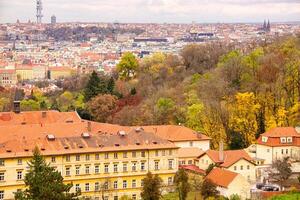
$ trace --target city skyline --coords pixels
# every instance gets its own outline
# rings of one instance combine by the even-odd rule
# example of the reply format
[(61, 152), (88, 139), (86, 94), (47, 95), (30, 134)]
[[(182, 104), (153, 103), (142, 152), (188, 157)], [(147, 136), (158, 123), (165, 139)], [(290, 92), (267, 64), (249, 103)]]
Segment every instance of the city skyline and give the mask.
[[(247, 23), (252, 22), (261, 22), (266, 19), (270, 19), (273, 22), (289, 22), (300, 21), (300, 1), (294, 0), (289, 1), (285, 0), (265, 0), (261, 1), (255, 0), (248, 1), (236, 0), (218, 0), (214, 1), (202, 0), (190, 0), (186, 1), (180, 0), (123, 0), (115, 2), (100, 0), (91, 0), (84, 2), (77, 0), (65, 0), (61, 2), (57, 0), (43, 0), (43, 23), (49, 23), (52, 15), (56, 16), (58, 22), (113, 22), (117, 21), (123, 23), (187, 23), (195, 22), (200, 23), (226, 23), (243, 22)], [(36, 7), (36, 0), (16, 0), (12, 1), (6, 0), (0, 0), (0, 23), (14, 23), (18, 19), (22, 22), (27, 22), (28, 20), (35, 21)]]

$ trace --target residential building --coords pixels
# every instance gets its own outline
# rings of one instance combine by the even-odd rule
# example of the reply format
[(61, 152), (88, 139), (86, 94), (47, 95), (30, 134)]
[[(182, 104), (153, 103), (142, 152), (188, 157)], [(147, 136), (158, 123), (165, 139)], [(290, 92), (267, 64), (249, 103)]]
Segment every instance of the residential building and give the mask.
[(15, 85), (17, 83), (17, 79), (16, 72), (14, 69), (0, 69), (0, 86), (8, 86)]
[(246, 178), (249, 182), (255, 182), (256, 180), (256, 166), (253, 160), (248, 154), (245, 150), (228, 150), (224, 151), (208, 150), (203, 154), (198, 157), (198, 161), (196, 163), (197, 167), (198, 165), (200, 169), (206, 170), (209, 166), (209, 165), (213, 164), (221, 168), (240, 174)]
[(217, 189), (220, 193), (222, 195), (229, 198), (232, 195), (238, 195), (243, 199), (250, 199), (250, 188), (251, 188), (249, 183), (245, 178), (245, 177), (238, 173), (230, 171), (225, 169), (219, 168), (215, 168), (211, 170), (211, 172), (204, 179), (208, 180), (217, 186)]
[(300, 161), (300, 127), (277, 127), (271, 129), (265, 133), (261, 134), (257, 141), (256, 150), (256, 157), (264, 160), (264, 164), (271, 165), (275, 160), (281, 159), (285, 157), (289, 157), (295, 160)]
[(140, 193), (143, 182), (142, 181), (148, 171), (159, 175), (167, 186), (172, 184), (173, 177), (178, 168), (178, 147), (173, 143), (157, 136), (156, 134), (130, 127), (125, 127), (106, 124), (83, 120), (80, 119), (76, 112), (62, 113), (54, 111), (18, 112), (14, 112), (0, 113), (0, 132), (5, 134), (0, 137), (0, 143), (5, 145), (0, 145), (0, 178), (4, 180), (0, 182), (0, 190), (3, 194), (5, 199), (13, 199), (13, 193), (20, 189), (24, 189), (24, 184), (23, 180), (28, 168), (27, 162), (31, 159), (33, 148), (38, 147), (48, 162), (62, 174), (66, 183), (72, 182), (74, 186), (72, 191), (81, 189), (83, 197), (96, 198), (100, 198), (104, 194), (105, 199), (111, 200), (126, 195), (136, 199), (140, 198)]

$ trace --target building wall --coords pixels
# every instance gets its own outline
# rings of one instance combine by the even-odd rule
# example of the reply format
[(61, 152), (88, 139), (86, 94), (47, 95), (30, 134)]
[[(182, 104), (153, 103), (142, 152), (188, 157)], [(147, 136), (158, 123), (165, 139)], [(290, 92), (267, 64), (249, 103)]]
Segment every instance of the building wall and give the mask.
[[(50, 156), (46, 157), (47, 162), (51, 163), (63, 176), (66, 183), (72, 182), (73, 186), (72, 191), (75, 191), (76, 184), (79, 184), (82, 192), (82, 196), (95, 197), (100, 197), (103, 191), (108, 200), (114, 199), (114, 195), (120, 197), (126, 194), (127, 195), (131, 196), (135, 194), (138, 200), (140, 193), (142, 180), (145, 176), (148, 170), (160, 176), (166, 185), (171, 184), (174, 175), (178, 168), (177, 149), (168, 149), (166, 150), (159, 150), (143, 151), (145, 155), (144, 157), (142, 151), (135, 151), (136, 157), (133, 156), (132, 151), (125, 152), (109, 152), (107, 158), (105, 153), (99, 153), (99, 159), (97, 159), (96, 153), (82, 154), (78, 154), (81, 160), (76, 160), (76, 155)], [(20, 189), (24, 188), (23, 180), (17, 180), (18, 171), (22, 171), (23, 178), (28, 169), (27, 162), (30, 158), (16, 158), (14, 159), (4, 159), (5, 165), (0, 167), (0, 172), (4, 173), (4, 181), (0, 182), (0, 191), (4, 191), (5, 199), (13, 199), (13, 193)], [(96, 181), (101, 187), (107, 182), (109, 186), (105, 190), (95, 191), (95, 185)], [(113, 188), (114, 181), (118, 181), (118, 188)], [(155, 161), (159, 161), (159, 167), (156, 171), (155, 165)], [(136, 163), (136, 171), (131, 170), (133, 163)], [(127, 164), (127, 171), (123, 171), (123, 164)], [(123, 188), (123, 181), (127, 181), (127, 188)], [(132, 187), (133, 180), (136, 180), (136, 187)], [(96, 166), (99, 166), (99, 173), (95, 172)], [(85, 189), (86, 184), (89, 184), (89, 191)], [(108, 165), (108, 172), (105, 172), (105, 165)], [(172, 161), (172, 168), (169, 168), (169, 162)], [(76, 173), (76, 167), (79, 167), (79, 174)], [(114, 171), (114, 165), (117, 165), (117, 171)], [(144, 170), (141, 169), (142, 163), (144, 163)], [(17, 161), (21, 159), (22, 165)], [(127, 154), (127, 158), (122, 156)], [(88, 167), (90, 171), (86, 171)]]
[(255, 182), (256, 180), (256, 166), (252, 163), (244, 159), (242, 159), (240, 160), (228, 168), (225, 168), (228, 170), (242, 175), (247, 181), (251, 182)]
[(50, 79), (52, 80), (56, 80), (60, 78), (65, 77), (71, 76), (72, 71), (70, 70), (52, 70), (48, 71), (50, 72)]
[(201, 141), (186, 141), (174, 142), (176, 146), (183, 148), (193, 147), (197, 147), (203, 150), (204, 151), (208, 151), (206, 150), (210, 149), (210, 141), (208, 140), (205, 140)]
[(251, 187), (247, 180), (241, 175), (240, 174), (235, 177), (235, 178), (228, 186), (227, 190), (225, 192), (225, 196), (229, 197), (234, 194), (238, 194), (242, 199), (249, 199), (250, 197), (250, 189)]
[(16, 69), (16, 73), (18, 77), (19, 76), (21, 80), (32, 80), (33, 78), (33, 70), (31, 69)]
[(209, 157), (209, 156), (205, 154), (206, 155), (204, 155), (199, 159), (198, 166), (200, 169), (206, 170), (210, 164), (214, 163)]
[(299, 159), (300, 148), (299, 147), (287, 146), (275, 147), (271, 147), (263, 145), (257, 144), (256, 149), (256, 157), (259, 158), (265, 159), (264, 165), (265, 164), (273, 164), (271, 163), (278, 159), (282, 159), (285, 157), (291, 157), (297, 159)]
[(0, 85), (3, 86), (15, 85), (17, 82), (16, 74), (14, 73), (0, 73)]

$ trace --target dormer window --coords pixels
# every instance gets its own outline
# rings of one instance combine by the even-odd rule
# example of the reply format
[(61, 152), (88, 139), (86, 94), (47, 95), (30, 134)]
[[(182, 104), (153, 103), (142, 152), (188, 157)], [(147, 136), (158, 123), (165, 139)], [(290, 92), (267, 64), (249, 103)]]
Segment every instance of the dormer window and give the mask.
[(280, 140), (281, 143), (286, 143), (287, 142), (286, 137), (281, 137)]
[(264, 136), (262, 136), (262, 142), (266, 143), (268, 139), (268, 137)]
[(287, 143), (292, 143), (293, 139), (292, 141), (292, 137), (287, 137)]

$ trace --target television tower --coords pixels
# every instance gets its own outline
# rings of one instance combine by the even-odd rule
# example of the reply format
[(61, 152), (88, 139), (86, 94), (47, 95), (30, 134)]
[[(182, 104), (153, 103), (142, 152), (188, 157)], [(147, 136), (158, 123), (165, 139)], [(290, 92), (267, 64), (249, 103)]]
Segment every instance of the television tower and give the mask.
[(37, 0), (36, 3), (36, 8), (37, 14), (36, 12), (37, 22), (38, 24), (42, 23), (42, 16), (43, 18), (42, 11), (42, 0)]

